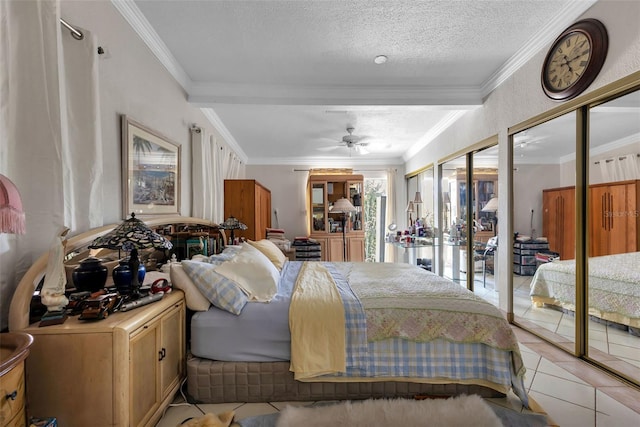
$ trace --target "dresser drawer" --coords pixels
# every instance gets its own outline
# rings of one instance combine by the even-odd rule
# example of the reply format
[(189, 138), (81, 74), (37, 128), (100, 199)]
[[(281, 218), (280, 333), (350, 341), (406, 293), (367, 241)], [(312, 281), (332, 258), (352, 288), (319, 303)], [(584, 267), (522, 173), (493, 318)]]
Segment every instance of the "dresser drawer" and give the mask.
[(25, 426), (25, 392), (24, 363), (20, 363), (6, 373), (0, 380), (0, 424), (3, 426)]

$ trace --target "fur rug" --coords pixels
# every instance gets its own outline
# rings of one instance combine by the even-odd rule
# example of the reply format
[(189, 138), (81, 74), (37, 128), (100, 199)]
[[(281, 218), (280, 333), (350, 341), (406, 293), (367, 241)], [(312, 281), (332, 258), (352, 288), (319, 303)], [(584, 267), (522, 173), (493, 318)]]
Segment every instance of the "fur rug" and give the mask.
[(420, 426), (454, 426), (495, 427), (502, 426), (500, 419), (482, 398), (476, 395), (463, 396), (446, 399), (409, 400), (403, 399), (392, 400), (380, 399), (370, 399), (363, 401), (343, 402), (330, 405), (307, 407), (298, 407), (288, 406), (281, 412), (277, 422), (277, 427), (290, 427), (303, 426), (307, 427), (338, 426), (362, 427), (379, 426), (401, 426), (405, 427)]

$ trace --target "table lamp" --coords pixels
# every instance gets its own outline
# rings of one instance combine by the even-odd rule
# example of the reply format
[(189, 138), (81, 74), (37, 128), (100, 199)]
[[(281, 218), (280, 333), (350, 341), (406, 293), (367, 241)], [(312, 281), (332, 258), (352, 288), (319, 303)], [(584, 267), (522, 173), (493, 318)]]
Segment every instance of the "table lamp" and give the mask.
[(151, 248), (160, 249), (171, 249), (174, 245), (163, 236), (153, 231), (142, 221), (136, 218), (133, 212), (130, 218), (124, 221), (111, 231), (95, 239), (89, 247), (90, 249), (103, 248), (130, 251), (129, 257), (121, 260), (119, 266), (114, 269), (113, 274), (114, 282), (120, 293), (129, 294), (135, 299), (140, 296), (139, 289), (146, 273), (144, 266), (138, 258), (138, 250)]
[(235, 241), (234, 230), (246, 230), (248, 227), (243, 223), (236, 218), (230, 215), (223, 223), (219, 225), (219, 228), (226, 230), (230, 230), (231, 231), (230, 235), (229, 244), (234, 244)]

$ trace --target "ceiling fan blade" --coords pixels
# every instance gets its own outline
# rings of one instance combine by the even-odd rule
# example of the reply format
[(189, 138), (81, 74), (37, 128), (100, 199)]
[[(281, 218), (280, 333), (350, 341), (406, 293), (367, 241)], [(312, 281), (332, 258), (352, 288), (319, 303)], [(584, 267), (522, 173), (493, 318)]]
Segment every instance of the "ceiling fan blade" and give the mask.
[(318, 147), (316, 147), (316, 150), (321, 151), (332, 151), (343, 147), (339, 145), (334, 145), (336, 146)]
[(368, 154), (370, 153), (367, 148), (365, 144), (359, 144), (355, 146), (356, 152), (363, 155)]

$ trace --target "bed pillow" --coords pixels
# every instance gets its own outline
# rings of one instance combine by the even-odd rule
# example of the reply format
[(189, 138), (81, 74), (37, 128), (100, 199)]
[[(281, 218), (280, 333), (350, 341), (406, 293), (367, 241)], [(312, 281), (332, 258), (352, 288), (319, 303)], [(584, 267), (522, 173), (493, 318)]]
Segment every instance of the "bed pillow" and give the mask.
[(172, 262), (170, 270), (170, 278), (172, 286), (183, 291), (185, 295), (186, 304), (189, 309), (195, 311), (207, 311), (210, 306), (209, 300), (202, 294), (189, 277), (184, 270), (181, 264)]
[(218, 265), (233, 258), (241, 250), (242, 246), (238, 245), (230, 245), (225, 247), (225, 249), (221, 253), (212, 255), (201, 260), (204, 262), (208, 262), (212, 264)]
[(215, 271), (216, 266), (208, 263), (199, 262), (184, 260), (182, 264), (183, 269), (201, 293), (216, 307), (234, 314), (239, 315), (247, 302), (247, 297), (244, 292), (240, 289), (236, 283)]
[(279, 271), (281, 271), (287, 259), (283, 252), (271, 241), (266, 239), (263, 239), (259, 241), (253, 241), (249, 240), (248, 243), (261, 252), (270, 260)]
[(269, 302), (277, 292), (277, 287), (280, 275), (277, 269), (269, 259), (257, 249), (247, 243), (243, 243), (242, 248), (234, 258), (215, 267), (216, 272), (235, 282), (248, 296), (250, 301), (263, 302)]

